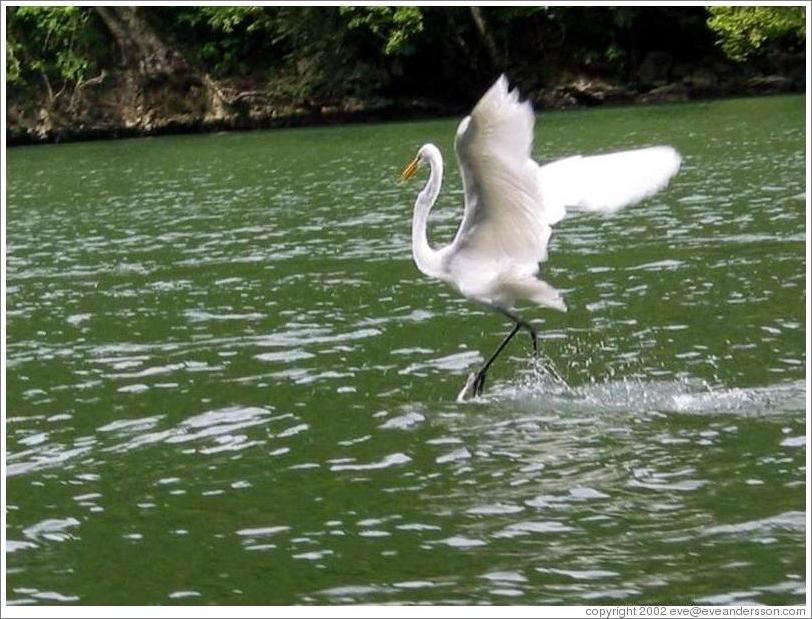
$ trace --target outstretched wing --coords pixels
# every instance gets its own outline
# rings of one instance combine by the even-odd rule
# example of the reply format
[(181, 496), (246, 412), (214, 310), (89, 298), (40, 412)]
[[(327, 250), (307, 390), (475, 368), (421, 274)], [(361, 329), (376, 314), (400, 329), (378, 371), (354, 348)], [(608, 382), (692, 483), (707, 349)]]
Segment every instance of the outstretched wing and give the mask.
[(537, 263), (546, 259), (546, 248), (551, 232), (539, 189), (538, 167), (530, 157), (535, 119), (530, 102), (520, 102), (517, 91), (509, 91), (506, 78), (502, 75), (479, 101), (470, 115), (459, 124), (455, 142), (455, 148), (461, 171), (465, 198), (465, 212), (454, 243), (455, 252), (485, 265), (509, 261), (515, 266), (526, 265), (529, 272), (536, 273)]
[(571, 211), (611, 212), (639, 201), (664, 188), (680, 166), (680, 156), (671, 147), (656, 147), (589, 157), (574, 156), (540, 167), (531, 157), (534, 123), (533, 109), (529, 102), (520, 102), (516, 91), (509, 91), (506, 78), (502, 75), (479, 101), (469, 116), (462, 120), (457, 131), (455, 146), (462, 176), (465, 199), (463, 219), (454, 241), (448, 249), (448, 267), (450, 278), (464, 294), (493, 303), (509, 304), (512, 298), (527, 298), (544, 305), (564, 310), (563, 302), (555, 289), (536, 278), (539, 263), (546, 259), (551, 227)]
[(557, 221), (570, 211), (611, 213), (649, 197), (664, 188), (680, 168), (681, 158), (675, 149), (667, 145), (587, 157), (577, 156), (566, 158), (541, 166), (538, 173), (542, 200), (547, 210), (556, 215), (553, 219)]

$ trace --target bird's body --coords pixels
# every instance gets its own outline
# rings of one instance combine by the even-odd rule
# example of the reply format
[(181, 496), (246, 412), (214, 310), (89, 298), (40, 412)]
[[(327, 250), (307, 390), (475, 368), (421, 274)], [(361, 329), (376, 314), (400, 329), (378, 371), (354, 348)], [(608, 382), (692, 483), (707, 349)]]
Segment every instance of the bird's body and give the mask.
[(503, 313), (517, 324), (512, 332), (476, 376), (472, 392), (481, 393), (485, 373), (495, 357), (521, 326), (530, 331), (536, 347), (535, 329), (515, 312), (516, 301), (526, 300), (543, 307), (567, 311), (559, 291), (538, 277), (539, 265), (547, 259), (547, 248), (553, 226), (572, 211), (610, 213), (648, 197), (665, 187), (680, 167), (680, 155), (672, 147), (660, 146), (589, 157), (575, 156), (539, 166), (531, 157), (535, 118), (530, 102), (520, 102), (516, 91), (509, 91), (506, 78), (501, 76), (460, 123), (455, 137), (455, 149), (460, 168), (465, 198), (465, 210), (457, 234), (450, 244), (439, 249), (432, 249), (427, 239), (427, 220), (442, 185), (443, 161), (439, 149), (430, 143), (421, 147), (416, 158), (403, 172), (402, 178), (410, 178), (423, 162), (429, 163), (430, 178), (415, 202), (412, 226), (413, 259), (422, 273), (446, 282), (464, 296)]

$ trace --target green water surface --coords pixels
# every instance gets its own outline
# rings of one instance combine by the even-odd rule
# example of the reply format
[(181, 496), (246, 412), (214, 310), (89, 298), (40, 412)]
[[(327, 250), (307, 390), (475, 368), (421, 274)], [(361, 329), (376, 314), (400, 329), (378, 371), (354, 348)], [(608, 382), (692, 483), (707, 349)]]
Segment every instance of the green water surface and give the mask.
[(531, 360), (528, 338), (517, 339), (493, 369), (484, 399), (462, 405), (453, 401), (467, 374), (493, 350), (509, 325), (420, 274), (410, 259), (410, 210), (420, 183), (398, 184), (396, 175), (423, 142), (434, 141), (448, 158), (446, 185), (431, 220), (434, 242), (450, 241), (461, 214), (461, 188), (451, 148), (456, 120), (158, 138), (16, 148), (7, 151), (7, 591), (10, 604), (264, 604), (433, 603), (439, 604), (802, 603), (805, 595), (805, 235), (804, 98), (789, 96), (540, 114), (536, 128), (537, 159), (666, 143), (681, 150), (684, 167), (666, 191), (611, 218), (582, 215), (557, 225), (543, 277), (565, 293), (569, 313), (522, 308), (540, 328), (543, 349), (570, 385), (560, 385)]

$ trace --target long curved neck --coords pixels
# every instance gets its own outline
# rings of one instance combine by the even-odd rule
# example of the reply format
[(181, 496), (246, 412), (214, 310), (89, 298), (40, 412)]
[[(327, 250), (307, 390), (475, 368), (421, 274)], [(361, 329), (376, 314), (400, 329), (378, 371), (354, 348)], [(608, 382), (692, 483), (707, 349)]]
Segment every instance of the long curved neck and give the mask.
[(440, 263), (439, 253), (430, 247), (427, 236), (427, 226), (429, 214), (439, 194), (442, 183), (443, 171), (443, 161), (439, 150), (435, 148), (424, 148), (423, 155), (428, 162), (430, 167), (429, 179), (417, 198), (415, 203), (412, 224), (412, 246), (413, 258), (420, 271), (432, 277), (439, 277), (442, 271)]

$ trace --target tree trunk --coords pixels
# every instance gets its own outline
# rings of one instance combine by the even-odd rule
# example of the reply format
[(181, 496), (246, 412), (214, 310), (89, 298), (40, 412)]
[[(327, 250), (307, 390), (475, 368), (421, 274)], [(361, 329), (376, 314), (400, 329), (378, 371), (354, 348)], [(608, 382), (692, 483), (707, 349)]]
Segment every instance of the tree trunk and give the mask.
[(483, 42), (489, 58), (494, 67), (499, 70), (504, 70), (504, 63), (493, 36), (488, 26), (481, 9), (479, 6), (470, 6), (469, 9), (476, 28)]
[(144, 75), (171, 74), (187, 68), (186, 62), (179, 54), (163, 43), (140, 13), (138, 7), (114, 6), (96, 6), (95, 9), (113, 36), (121, 53), (121, 62), (124, 67), (135, 70)]

